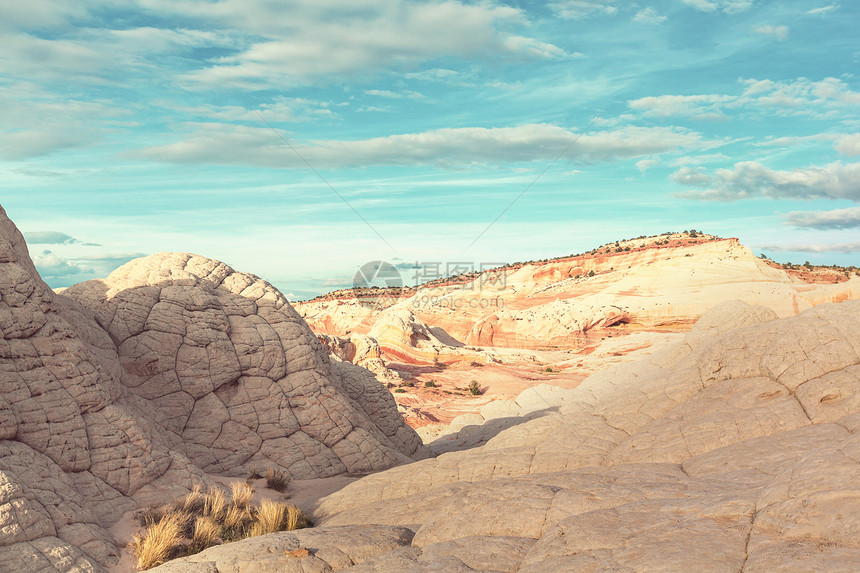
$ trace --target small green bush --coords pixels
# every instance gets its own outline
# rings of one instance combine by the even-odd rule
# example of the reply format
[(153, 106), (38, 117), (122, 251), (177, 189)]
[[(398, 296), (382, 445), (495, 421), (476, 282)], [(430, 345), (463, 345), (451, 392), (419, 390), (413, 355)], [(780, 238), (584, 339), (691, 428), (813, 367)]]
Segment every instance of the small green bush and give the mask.
[(427, 388), (434, 388), (438, 386), (434, 380), (430, 380), (430, 381), (425, 382), (424, 387)]
[(471, 394), (476, 396), (482, 394), (482, 389), (480, 385), (476, 380), (472, 380), (469, 385), (468, 389)]

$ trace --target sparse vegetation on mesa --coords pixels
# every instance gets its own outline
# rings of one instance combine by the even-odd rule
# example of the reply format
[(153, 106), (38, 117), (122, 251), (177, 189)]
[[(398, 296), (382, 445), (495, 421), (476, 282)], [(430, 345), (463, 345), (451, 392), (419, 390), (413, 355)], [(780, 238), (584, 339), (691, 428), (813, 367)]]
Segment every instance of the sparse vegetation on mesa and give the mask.
[(223, 489), (212, 489), (206, 492), (197, 486), (185, 497), (168, 504), (151, 508), (141, 513), (138, 518), (145, 531), (134, 535), (129, 544), (132, 553), (137, 557), (139, 570), (146, 570), (172, 559), (198, 553), (214, 545), (279, 531), (287, 531), (308, 527), (311, 523), (307, 516), (298, 508), (278, 501), (264, 500), (258, 505), (253, 504), (253, 489), (249, 484), (239, 482), (231, 485), (231, 495), (229, 501)]
[(636, 248), (643, 249), (648, 247), (647, 243), (621, 246), (619, 243), (658, 238), (653, 244), (658, 246), (669, 245), (671, 237), (680, 245), (681, 234), (690, 239), (699, 239), (703, 242), (719, 239), (717, 235), (708, 235), (701, 231), (691, 230), (686, 230), (682, 232), (671, 231), (649, 236), (643, 235), (609, 243), (582, 253), (573, 253), (563, 256), (512, 262), (495, 267), (438, 278), (413, 286), (391, 287), (356, 287), (336, 290), (301, 302), (311, 302), (338, 299), (349, 299), (370, 296), (378, 297), (382, 294), (391, 297), (392, 301), (409, 298), (421, 289), (463, 285), (475, 280), (485, 273), (496, 273), (503, 271), (516, 269), (529, 264), (553, 262), (588, 255), (606, 254), (628, 252)]
[(278, 492), (285, 492), (291, 479), (287, 472), (279, 469), (269, 468), (264, 475), (266, 482), (268, 488)]

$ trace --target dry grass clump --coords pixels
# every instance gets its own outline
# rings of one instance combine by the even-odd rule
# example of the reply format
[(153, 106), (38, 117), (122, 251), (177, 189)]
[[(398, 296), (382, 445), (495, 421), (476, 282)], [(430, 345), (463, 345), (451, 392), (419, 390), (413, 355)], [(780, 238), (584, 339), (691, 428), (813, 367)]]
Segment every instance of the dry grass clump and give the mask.
[(300, 509), (280, 502), (265, 500), (256, 506), (252, 503), (254, 490), (249, 484), (240, 482), (231, 484), (231, 493), (229, 497), (222, 488), (216, 488), (205, 491), (200, 487), (196, 487), (185, 497), (161, 506), (152, 507), (141, 512), (138, 518), (146, 532), (135, 534), (129, 545), (138, 560), (138, 568), (142, 570), (149, 569), (174, 558), (198, 553), (214, 545), (278, 531), (292, 530), (310, 526), (310, 521)]
[(280, 502), (267, 500), (263, 500), (260, 505), (255, 511), (254, 518), (255, 520), (249, 531), (249, 536), (261, 535), (278, 531), (289, 531), (306, 527), (310, 525), (309, 521), (302, 511), (296, 507)]
[(266, 470), (264, 475), (267, 487), (276, 491), (281, 492), (286, 491), (291, 478), (287, 472), (279, 469), (270, 468)]
[(235, 482), (230, 485), (232, 496), (232, 505), (249, 511), (253, 496), (254, 490), (250, 484), (242, 482)]
[(267, 500), (263, 500), (255, 513), (256, 520), (251, 529), (250, 536), (256, 536), (275, 532), (280, 530), (285, 519), (287, 511), (287, 505), (282, 503)]
[(210, 491), (205, 495), (203, 510), (203, 515), (210, 517), (217, 522), (222, 521), (226, 510), (227, 502), (225, 491), (221, 489), (215, 489)]
[(181, 525), (180, 517), (174, 513), (166, 513), (156, 522), (146, 527), (146, 535), (135, 534), (131, 542), (131, 550), (138, 559), (138, 567), (143, 570), (152, 568), (163, 563), (172, 557), (178, 547), (181, 540)]
[(189, 513), (194, 513), (196, 514), (201, 512), (205, 503), (205, 495), (200, 484), (195, 484), (192, 489), (191, 492), (184, 497), (174, 502), (173, 505), (177, 510)]

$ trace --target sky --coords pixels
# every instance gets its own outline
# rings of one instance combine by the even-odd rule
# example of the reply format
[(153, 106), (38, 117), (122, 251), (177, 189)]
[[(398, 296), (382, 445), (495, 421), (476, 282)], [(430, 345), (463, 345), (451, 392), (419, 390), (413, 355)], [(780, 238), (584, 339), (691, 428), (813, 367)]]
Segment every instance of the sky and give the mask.
[(387, 260), (402, 270), (406, 284), (455, 265), (483, 268), (509, 262), (564, 256), (619, 239), (689, 229), (738, 238), (753, 251), (783, 261), (860, 266), (860, 40), (860, 4), (854, 1), (658, 0), (638, 3), (579, 0), (532, 1), (274, 0), (33, 0), (0, 3), (0, 202), (25, 235), (37, 268), (53, 288), (103, 276), (130, 259), (162, 251), (195, 252), (265, 278), (294, 300), (352, 285), (355, 272), (367, 261)]

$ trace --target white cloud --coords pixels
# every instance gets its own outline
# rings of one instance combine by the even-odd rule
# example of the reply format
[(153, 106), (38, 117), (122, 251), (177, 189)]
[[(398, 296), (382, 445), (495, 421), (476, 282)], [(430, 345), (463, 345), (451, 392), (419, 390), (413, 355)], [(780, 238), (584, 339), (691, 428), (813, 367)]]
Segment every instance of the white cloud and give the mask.
[(48, 250), (44, 250), (42, 253), (33, 257), (33, 262), (40, 274), (45, 279), (51, 279), (89, 273), (93, 270), (58, 256)]
[(28, 80), (42, 79), (68, 82), (69, 75), (74, 74), (74, 82), (107, 83), (107, 70), (116, 67), (115, 55), (109, 50), (100, 50), (97, 45), (89, 45), (85, 42), (62, 39), (46, 39), (20, 33), (2, 34), (3, 56), (0, 60), (0, 72), (9, 77), (16, 77)]
[(613, 15), (618, 12), (618, 8), (610, 3), (600, 1), (586, 0), (562, 0), (549, 3), (549, 6), (559, 17), (567, 19), (579, 19), (596, 15)]
[[(674, 128), (655, 128), (629, 127), (580, 135), (551, 124), (528, 124), (516, 127), (444, 129), (350, 141), (334, 140), (303, 142), (290, 141), (292, 146), (312, 165), (320, 167), (358, 167), (372, 165), (434, 165), (445, 167), (516, 162), (549, 161), (568, 148), (566, 159), (585, 161), (601, 161), (648, 156), (686, 148), (703, 148), (712, 145), (695, 132)], [(303, 163), (271, 130), (220, 124), (194, 124), (192, 133), (184, 141), (142, 150), (135, 154), (152, 160), (176, 163), (239, 164), (281, 168), (302, 167)]]
[(681, 185), (703, 187), (711, 184), (713, 178), (701, 167), (695, 167), (695, 168), (684, 166), (672, 175), (672, 180)]
[(645, 23), (657, 24), (666, 21), (667, 17), (659, 14), (654, 8), (648, 7), (638, 12), (634, 17), (634, 21)]
[(756, 108), (774, 111), (779, 115), (806, 115), (821, 118), (830, 117), (839, 110), (850, 109), (860, 104), (860, 92), (853, 91), (841, 79), (829, 77), (816, 82), (805, 78), (799, 78), (793, 81), (783, 82), (769, 80), (739, 79), (742, 90), (740, 94), (733, 95), (723, 94), (673, 95), (650, 96), (628, 101), (629, 108), (653, 117), (691, 117), (699, 119), (720, 119), (730, 111)]
[(755, 145), (772, 147), (776, 146), (783, 147), (787, 147), (796, 146), (804, 143), (822, 141), (835, 141), (839, 136), (835, 134), (827, 133), (820, 133), (807, 136), (790, 136), (774, 137), (770, 136), (763, 139), (762, 141), (755, 143)]
[(833, 229), (860, 228), (860, 207), (852, 207), (848, 208), (826, 211), (800, 211), (788, 213), (785, 217), (786, 222), (797, 227), (822, 230)]
[(809, 10), (806, 14), (815, 15), (823, 15), (833, 11), (839, 8), (839, 4), (829, 4), (831, 5), (824, 6), (817, 8)]
[(782, 41), (788, 38), (789, 30), (787, 26), (781, 25), (778, 26), (774, 25), (762, 25), (753, 27), (753, 31), (756, 33), (772, 37), (780, 41)]
[(669, 164), (674, 167), (694, 165), (700, 165), (704, 163), (717, 162), (723, 162), (728, 159), (728, 156), (722, 153), (714, 153), (710, 154), (705, 154), (693, 156), (685, 156), (674, 159)]
[(160, 102), (163, 107), (184, 113), (192, 117), (203, 117), (228, 122), (242, 122), (261, 123), (259, 112), (270, 122), (278, 123), (282, 122), (289, 123), (302, 122), (320, 118), (339, 119), (338, 114), (331, 109), (333, 103), (302, 98), (294, 98), (276, 97), (269, 103), (265, 103), (254, 109), (235, 105), (222, 106), (208, 105), (202, 105), (194, 107), (178, 106), (170, 102)]
[(379, 90), (373, 89), (371, 90), (365, 90), (365, 94), (379, 97), (395, 99), (401, 99), (405, 98), (414, 99), (423, 99), (426, 97), (419, 92), (413, 91), (396, 92), (388, 90)]
[(80, 243), (80, 241), (69, 235), (64, 233), (52, 231), (46, 231), (42, 232), (28, 232), (23, 234), (28, 244), (62, 244), (66, 245)]
[(563, 50), (550, 44), (514, 34), (506, 30), (525, 23), (523, 12), (515, 8), (484, 3), (468, 4), (453, 0), (429, 3), (412, 3), (401, 0), (378, 0), (362, 4), (333, 0), (322, 2), (293, 2), (294, 6), (281, 6), (262, 0), (227, 0), (217, 3), (190, 1), (176, 3), (150, 0), (165, 10), (201, 16), (222, 24), (228, 23), (262, 38), (235, 54), (219, 58), (208, 67), (190, 72), (184, 77), (190, 85), (250, 88), (269, 86), (290, 86), (331, 81), (337, 82), (386, 70), (407, 70), (427, 61), (443, 57), (482, 58), (510, 57), (529, 58), (552, 58), (564, 56)]
[(422, 81), (445, 82), (449, 82), (462, 83), (464, 74), (462, 71), (458, 71), (445, 68), (430, 68), (432, 69), (423, 70), (419, 72), (411, 72), (403, 74), (405, 78), (421, 80)]
[(640, 172), (644, 174), (647, 170), (651, 168), (660, 164), (662, 162), (658, 159), (645, 159), (638, 161), (635, 165)]
[(775, 252), (820, 253), (843, 253), (847, 254), (860, 252), (860, 242), (852, 243), (824, 244), (800, 244), (778, 245), (762, 245), (757, 247), (761, 250)]
[(693, 199), (729, 201), (739, 199), (759, 196), (775, 198), (787, 198), (814, 199), (818, 198), (860, 200), (860, 163), (846, 164), (839, 162), (832, 163), (823, 167), (813, 166), (786, 171), (771, 170), (756, 161), (735, 163), (734, 169), (718, 169), (712, 174), (703, 171), (683, 168), (673, 175), (673, 179), (680, 184), (705, 188), (705, 190), (684, 193), (680, 196)]
[(855, 133), (853, 134), (847, 134), (840, 137), (837, 141), (835, 147), (841, 154), (849, 156), (860, 156), (860, 133)]
[(646, 115), (654, 117), (686, 116), (707, 119), (724, 117), (723, 108), (736, 100), (733, 96), (721, 95), (663, 95), (645, 97), (629, 101), (629, 107), (634, 110), (641, 111)]
[(755, 2), (752, 0), (682, 0), (683, 3), (701, 11), (708, 12), (715, 12), (719, 11), (729, 14), (741, 13), (750, 9)]
[[(68, 83), (70, 75), (74, 83), (118, 83), (132, 76), (131, 69), (144, 73), (158, 67), (179, 75), (185, 87), (208, 88), (213, 86), (255, 89), (268, 86), (287, 87), (320, 83), (341, 83), (387, 71), (403, 71), (443, 57), (471, 59), (522, 58), (558, 58), (568, 56), (560, 47), (515, 33), (529, 24), (521, 9), (486, 2), (474, 3), (455, 0), (412, 2), (405, 0), (373, 0), (359, 4), (346, 0), (285, 0), (279, 3), (268, 0), (117, 0), (83, 0), (71, 3), (47, 0), (34, 0), (25, 7), (0, 5), (0, 33), (5, 54), (0, 60), (0, 74), (24, 78), (45, 78)], [(172, 29), (148, 26), (113, 30), (106, 28), (99, 11), (106, 6), (144, 16), (155, 14), (161, 20), (172, 19), (182, 25)], [(22, 32), (31, 24), (37, 28), (53, 27), (63, 31), (61, 36), (48, 39), (43, 35)], [(207, 58), (191, 51), (199, 47), (216, 48), (219, 55)], [(165, 54), (183, 57), (182, 66), (170, 65), (162, 58)]]
[(101, 125), (123, 116), (127, 112), (102, 102), (89, 102), (47, 93), (29, 83), (20, 82), (0, 87), (0, 159), (16, 160), (45, 155), (60, 150), (84, 146), (100, 139), (107, 128)]
[(57, 2), (53, 0), (29, 0), (25, 3), (9, 2), (0, 2), (0, 29), (19, 29), (24, 28), (31, 29), (36, 28), (40, 29), (56, 27), (64, 25), (70, 18), (86, 16), (86, 8), (83, 2)]

